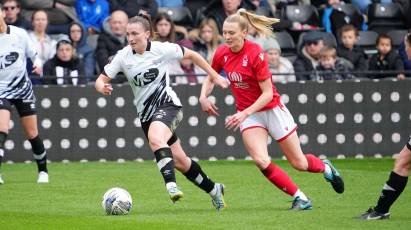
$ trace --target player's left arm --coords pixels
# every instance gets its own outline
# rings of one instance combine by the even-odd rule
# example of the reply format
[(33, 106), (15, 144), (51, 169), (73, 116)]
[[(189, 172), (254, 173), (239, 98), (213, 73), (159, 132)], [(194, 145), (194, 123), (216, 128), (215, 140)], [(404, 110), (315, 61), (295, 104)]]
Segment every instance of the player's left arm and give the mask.
[(187, 58), (192, 60), (194, 64), (195, 64), (201, 68), (207, 73), (208, 73), (211, 78), (212, 82), (219, 86), (223, 88), (227, 88), (229, 84), (229, 82), (223, 77), (214, 70), (200, 54), (187, 48), (183, 48), (184, 50), (184, 54), (183, 58)]

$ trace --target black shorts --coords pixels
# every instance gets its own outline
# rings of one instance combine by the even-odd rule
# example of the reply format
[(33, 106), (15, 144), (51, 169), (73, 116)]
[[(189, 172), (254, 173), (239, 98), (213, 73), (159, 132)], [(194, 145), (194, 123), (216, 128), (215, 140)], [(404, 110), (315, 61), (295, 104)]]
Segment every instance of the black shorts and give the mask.
[(0, 110), (3, 109), (8, 110), (11, 112), (13, 106), (17, 108), (16, 109), (21, 117), (29, 116), (31, 115), (35, 115), (36, 113), (35, 99), (8, 99), (0, 98)]
[(174, 135), (169, 139), (168, 144), (171, 145), (178, 139), (175, 133), (175, 131), (179, 124), (183, 118), (183, 114), (182, 107), (177, 106), (173, 104), (169, 103), (170, 104), (166, 104), (159, 106), (161, 107), (157, 107), (152, 117), (149, 121), (145, 122), (142, 122), (142, 128), (147, 139), (148, 139), (148, 133), (150, 125), (153, 121), (159, 121), (163, 123), (168, 127), (169, 127), (171, 131)]

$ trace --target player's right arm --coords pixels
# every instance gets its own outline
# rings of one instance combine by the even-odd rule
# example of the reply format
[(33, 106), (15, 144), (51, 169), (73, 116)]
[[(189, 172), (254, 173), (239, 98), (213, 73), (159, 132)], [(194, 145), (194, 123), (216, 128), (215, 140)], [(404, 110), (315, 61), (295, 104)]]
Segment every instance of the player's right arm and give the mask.
[(111, 79), (115, 77), (118, 73), (122, 71), (122, 59), (121, 57), (123, 53), (119, 51), (110, 62), (106, 65), (105, 66), (103, 72), (100, 74), (95, 83), (95, 87), (97, 91), (105, 95), (111, 95), (112, 91), (113, 91), (112, 85), (110, 83)]
[(107, 76), (103, 73), (101, 73), (97, 79), (95, 83), (95, 87), (97, 91), (105, 95), (111, 95), (111, 93), (113, 90), (113, 89), (110, 83), (111, 79), (111, 78)]

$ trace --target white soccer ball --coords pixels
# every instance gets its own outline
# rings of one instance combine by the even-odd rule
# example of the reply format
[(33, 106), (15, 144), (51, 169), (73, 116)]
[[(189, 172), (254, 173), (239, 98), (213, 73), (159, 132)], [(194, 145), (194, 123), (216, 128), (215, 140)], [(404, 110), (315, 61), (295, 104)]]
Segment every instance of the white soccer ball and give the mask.
[(102, 206), (105, 211), (108, 215), (125, 215), (129, 213), (132, 207), (132, 198), (128, 191), (124, 189), (117, 187), (113, 187), (115, 188), (111, 188), (103, 195)]

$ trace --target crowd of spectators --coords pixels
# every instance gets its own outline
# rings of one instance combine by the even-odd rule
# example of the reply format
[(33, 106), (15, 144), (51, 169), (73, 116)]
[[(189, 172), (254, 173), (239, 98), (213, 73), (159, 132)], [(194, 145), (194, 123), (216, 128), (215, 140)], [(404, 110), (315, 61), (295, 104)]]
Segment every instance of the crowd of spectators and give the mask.
[[(279, 32), (288, 32), (296, 45), (293, 55), (282, 56), (282, 42), (275, 38), (260, 36), (253, 28), (249, 28), (249, 39), (260, 44), (266, 54), (275, 82), (364, 78), (376, 78), (395, 77), (402, 80), (410, 75), (411, 65), (404, 54), (404, 44), (394, 44), (393, 38), (387, 35), (390, 27), (378, 32), (378, 36), (372, 50), (364, 50), (359, 43), (362, 31), (373, 30), (375, 25), (371, 25), (373, 18), (368, 11), (373, 4), (394, 4), (400, 11), (401, 28), (396, 25), (390, 29), (405, 31), (411, 27), (410, 11), (411, 7), (408, 0), (229, 0), (196, 1), (184, 0), (16, 0), (2, 0), (6, 23), (26, 29), (44, 64), (44, 84), (82, 84), (93, 81), (95, 77), (115, 53), (126, 45), (126, 26), (129, 18), (141, 14), (147, 14), (151, 16), (157, 40), (164, 42), (174, 42), (198, 52), (210, 63), (216, 49), (222, 42), (222, 25), (225, 18), (242, 8), (271, 17), (279, 18), (280, 22), (273, 25), (273, 30)], [(172, 81), (176, 84), (200, 84), (205, 75), (193, 64), (186, 60), (177, 63), (170, 63), (172, 74), (177, 76)], [(187, 7), (186, 11), (175, 10)]]

